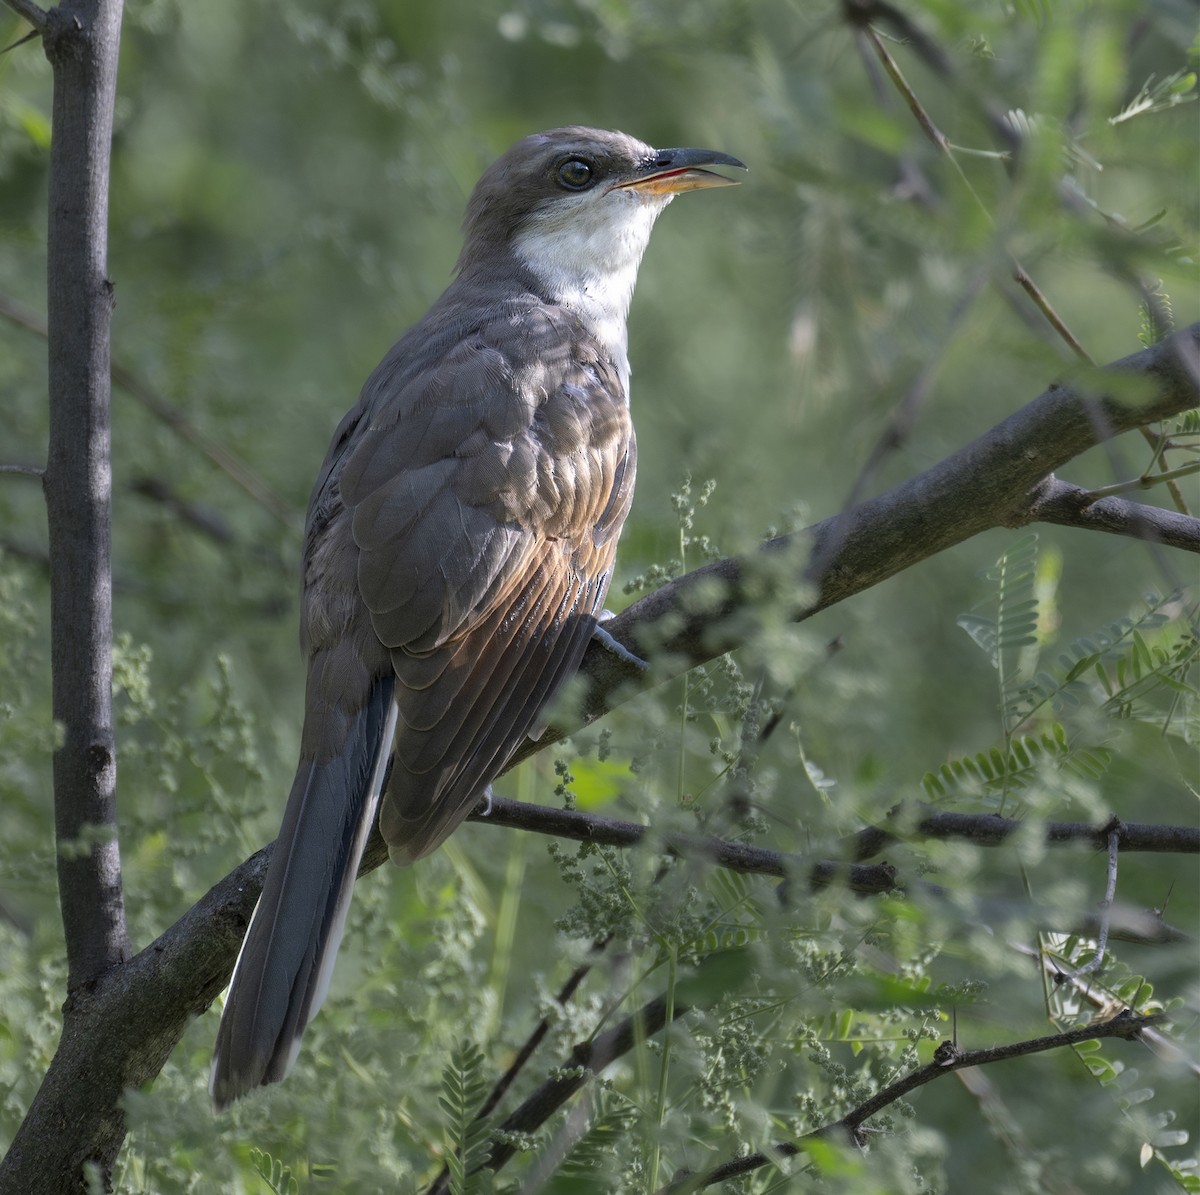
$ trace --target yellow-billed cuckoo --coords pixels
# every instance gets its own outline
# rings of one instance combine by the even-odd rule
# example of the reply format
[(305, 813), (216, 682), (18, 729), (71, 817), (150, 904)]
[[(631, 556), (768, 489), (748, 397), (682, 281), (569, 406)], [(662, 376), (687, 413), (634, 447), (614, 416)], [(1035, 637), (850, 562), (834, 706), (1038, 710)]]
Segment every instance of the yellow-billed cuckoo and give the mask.
[(455, 279), (430, 312), (386, 354), (336, 431), (310, 499), (304, 548), (301, 642), (309, 664), (300, 760), (261, 894), (235, 967), (216, 1042), (210, 1091), (218, 1109), (253, 1087), (284, 1078), (328, 986), (361, 856), (376, 816), (394, 862), (409, 863), (435, 849), (466, 817), (577, 665), (596, 627), (633, 490), (636, 451), (629, 411), (626, 318), (638, 268), (655, 219), (676, 193), (730, 183), (706, 165), (743, 166), (729, 155), (698, 149), (656, 149), (621, 133), (570, 126), (519, 141), (484, 173), (469, 202)]

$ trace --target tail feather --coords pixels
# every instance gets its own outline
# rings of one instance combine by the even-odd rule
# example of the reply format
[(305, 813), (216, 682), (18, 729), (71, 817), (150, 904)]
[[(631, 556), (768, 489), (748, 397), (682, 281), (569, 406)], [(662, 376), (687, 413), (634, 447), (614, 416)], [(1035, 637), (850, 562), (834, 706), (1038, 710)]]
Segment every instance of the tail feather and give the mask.
[(325, 998), (344, 928), (359, 863), (374, 821), (385, 780), (397, 718), (391, 675), (377, 679), (362, 710), (352, 720), (342, 750), (322, 762), (305, 761), (297, 772), (261, 894), (236, 963), (216, 1041), (210, 1085), (214, 1106), (219, 1110), (255, 1086), (280, 1081), (292, 1067), (305, 1028)]

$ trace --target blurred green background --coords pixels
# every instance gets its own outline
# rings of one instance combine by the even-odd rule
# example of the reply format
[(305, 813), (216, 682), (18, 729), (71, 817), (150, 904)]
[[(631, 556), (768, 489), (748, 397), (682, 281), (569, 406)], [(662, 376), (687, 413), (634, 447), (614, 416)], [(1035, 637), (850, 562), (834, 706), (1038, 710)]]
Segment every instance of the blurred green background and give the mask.
[[(623, 129), (655, 144), (721, 148), (751, 166), (744, 186), (680, 200), (660, 220), (643, 266), (629, 327), (641, 475), (608, 605), (624, 604), (623, 583), (652, 569), (701, 564), (706, 545), (682, 545), (672, 494), (716, 482), (693, 530), (724, 555), (839, 510), (894, 408), (925, 369), (933, 380), (910, 433), (869, 481), (871, 493), (925, 469), (1032, 398), (1071, 367), (1071, 354), (1010, 279), (1014, 253), (1097, 362), (1136, 352), (1144, 317), (1131, 274), (1156, 283), (1181, 325), (1200, 317), (1194, 6), (1181, 0), (1083, 5), (913, 2), (902, 9), (946, 59), (938, 71), (910, 38), (885, 41), (955, 155), (934, 149), (839, 4), (736, 0), (526, 0), (508, 4), (145, 2), (126, 6), (112, 166), (110, 273), (117, 290), (113, 356), (160, 405), (160, 416), (118, 384), (114, 394), (115, 569), (124, 862), (135, 944), (143, 946), (275, 829), (297, 747), (302, 676), (295, 639), (299, 526), (330, 433), (378, 358), (450, 280), (463, 205), (477, 176), (495, 155), (527, 132), (574, 122)], [(283, 1158), (315, 1189), (371, 1190), (428, 1177), (439, 1122), (431, 1101), (450, 1041), (471, 1030), (501, 1062), (569, 969), (552, 921), (576, 900), (541, 842), (470, 825), (435, 860), (361, 884), (331, 999), (289, 1084), (215, 1122), (203, 1092), (215, 1014), (194, 1026), (153, 1091), (132, 1095), (122, 1190), (264, 1190), (247, 1161), (252, 1144)], [(982, 573), (1020, 534), (995, 531), (928, 562), (794, 630), (769, 614), (744, 667), (768, 660), (791, 727), (764, 761), (761, 793), (773, 846), (813, 849), (919, 792), (922, 773), (998, 740), (996, 674), (954, 619), (992, 592)], [(0, 856), (0, 1144), (11, 1134), (52, 1050), (62, 975), (51, 840), (44, 514), (38, 485), (17, 476), (0, 479), (0, 790), (5, 826)], [(948, 1082), (925, 1091), (912, 1126), (843, 1189), (902, 1190), (915, 1178), (949, 1190), (1167, 1190), (1162, 1167), (1140, 1168), (1127, 1112), (1069, 1056), (991, 1072), (1027, 1137), (1022, 1171), (986, 1109)], [(677, 683), (611, 718), (614, 768), (573, 762), (580, 803), (622, 816), (688, 804), (714, 782), (709, 740), (737, 741), (727, 684), (716, 675), (681, 731)], [(0, 299), (36, 315), (42, 310), (50, 72), (32, 42), (0, 56)], [(1046, 656), (1195, 575), (1195, 563), (1124, 540), (1040, 527)], [(1095, 734), (1119, 757), (1108, 773), (1043, 814), (1194, 822), (1195, 741), (1114, 725)], [(947, 927), (933, 918), (909, 945), (966, 938), (920, 970), (939, 981), (987, 974), (995, 995), (959, 1025), (974, 1045), (1009, 1027), (1043, 1033), (1042, 988), (1025, 962), (1002, 952), (1003, 927)], [(0, 321), (0, 463), (40, 463), (46, 442), (45, 343), (19, 320)], [(781, 1096), (749, 1078), (730, 1082), (742, 1120), (665, 1138), (672, 1167), (721, 1160), (740, 1140), (770, 1139)], [(1134, 859), (1122, 873), (1122, 898), (1196, 927), (1196, 871), (1179, 859), (1154, 869)], [(920, 858), (985, 893), (1020, 896), (1015, 859), (947, 849)], [(1102, 863), (1046, 861), (1031, 849), (1023, 864), (1043, 868), (1039, 900), (1088, 908), (1100, 894)], [(1194, 1040), (1197, 975), (1189, 952), (1131, 948), (1129, 963), (1187, 1002)], [(1068, 480), (1094, 486), (1138, 475), (1148, 453), (1130, 436), (1071, 465)], [(839, 897), (813, 923), (858, 941), (874, 911)], [(550, 803), (559, 779), (546, 752), (505, 790)], [(1195, 1090), (1163, 1063), (1163, 1108), (1195, 1124)], [(555, 1031), (561, 1044), (590, 1031), (602, 984)], [(216, 444), (242, 461), (258, 497), (233, 482), (197, 444)], [(1003, 120), (1027, 134), (1019, 165), (1000, 158)], [(1070, 1093), (1073, 1109), (1041, 1105), (1046, 1089)], [(15, 41), (25, 26), (0, 14), (0, 41)], [(1071, 1183), (1047, 1188), (1043, 1166)]]

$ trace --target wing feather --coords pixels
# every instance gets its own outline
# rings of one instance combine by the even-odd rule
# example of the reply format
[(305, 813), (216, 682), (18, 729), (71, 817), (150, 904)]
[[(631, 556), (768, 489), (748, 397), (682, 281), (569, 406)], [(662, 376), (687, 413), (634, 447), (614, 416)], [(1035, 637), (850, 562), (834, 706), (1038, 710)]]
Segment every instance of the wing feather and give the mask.
[(536, 723), (556, 691), (578, 666), (609, 583), (617, 536), (630, 507), (636, 457), (626, 398), (618, 371), (572, 314), (525, 296), (484, 324), (463, 330), (457, 343), (431, 331), (439, 356), (424, 366), (387, 359), (365, 389), (362, 410), (327, 477), (345, 511), (355, 550), (356, 587), (374, 638), (391, 658), (398, 714), (392, 775), (382, 803), (380, 825), (396, 859), (411, 860), (430, 851), (451, 832)]

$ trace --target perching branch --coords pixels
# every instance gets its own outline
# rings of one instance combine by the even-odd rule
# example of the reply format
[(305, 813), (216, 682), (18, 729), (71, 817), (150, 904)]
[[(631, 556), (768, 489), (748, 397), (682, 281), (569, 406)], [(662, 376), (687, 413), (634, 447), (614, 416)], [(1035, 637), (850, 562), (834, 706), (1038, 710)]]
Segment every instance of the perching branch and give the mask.
[(936, 1051), (932, 1061), (878, 1092), (834, 1123), (822, 1127), (795, 1142), (781, 1142), (766, 1152), (757, 1152), (721, 1165), (702, 1174), (682, 1177), (663, 1187), (658, 1195), (686, 1195), (729, 1181), (780, 1160), (792, 1158), (805, 1152), (804, 1141), (825, 1137), (845, 1139), (860, 1147), (865, 1143), (864, 1125), (867, 1120), (906, 1095), (944, 1075), (960, 1070), (1076, 1045), (1093, 1040), (1115, 1038), (1131, 1041), (1139, 1039), (1143, 1031), (1162, 1019), (1158, 1016), (1143, 1016), (1126, 1009), (1110, 1019), (1008, 1045), (962, 1052), (952, 1041), (943, 1041)]
[[(635, 654), (654, 659), (653, 681), (660, 682), (744, 645), (754, 632), (747, 620), (756, 602), (773, 596), (789, 603), (791, 616), (799, 622), (977, 534), (999, 527), (1019, 527), (1038, 520), (1044, 486), (1062, 466), (1096, 444), (1142, 426), (1180, 414), (1200, 403), (1200, 323), (1102, 369), (1081, 367), (975, 441), (918, 476), (802, 532), (770, 539), (752, 556), (719, 560), (696, 570), (647, 595), (604, 624), (607, 632)], [(580, 669), (589, 684), (583, 707), (585, 722), (591, 722), (648, 679), (593, 642)], [(1144, 517), (1166, 537), (1181, 515), (1146, 507)], [(562, 736), (553, 728), (518, 755), (521, 759)], [(1103, 523), (1081, 514), (1077, 526), (1107, 530)], [(1182, 546), (1192, 547), (1196, 538), (1185, 535)]]

